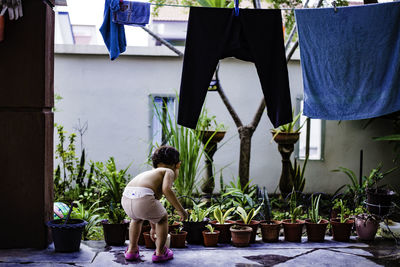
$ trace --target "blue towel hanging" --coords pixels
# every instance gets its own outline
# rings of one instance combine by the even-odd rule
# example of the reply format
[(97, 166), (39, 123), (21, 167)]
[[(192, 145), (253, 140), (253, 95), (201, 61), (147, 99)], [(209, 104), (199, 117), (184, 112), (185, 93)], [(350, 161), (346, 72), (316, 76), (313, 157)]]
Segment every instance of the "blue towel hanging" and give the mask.
[(394, 2), (351, 7), (338, 7), (336, 13), (333, 8), (309, 9), (299, 9), (295, 11), (298, 29), (304, 89), (304, 115), (313, 118), (318, 118), (330, 120), (351, 120), (371, 118), (380, 116), (400, 110), (400, 2)]

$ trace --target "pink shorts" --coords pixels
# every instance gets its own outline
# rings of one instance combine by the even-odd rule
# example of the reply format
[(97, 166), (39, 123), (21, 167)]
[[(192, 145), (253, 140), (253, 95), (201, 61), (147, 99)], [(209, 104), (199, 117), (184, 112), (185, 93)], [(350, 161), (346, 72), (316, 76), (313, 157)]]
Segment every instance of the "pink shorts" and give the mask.
[(135, 221), (142, 220), (147, 220), (153, 223), (158, 223), (167, 213), (166, 209), (162, 205), (159, 200), (155, 199), (154, 194), (152, 190), (148, 188), (138, 187), (126, 187), (121, 202), (122, 206), (126, 213), (131, 219)]

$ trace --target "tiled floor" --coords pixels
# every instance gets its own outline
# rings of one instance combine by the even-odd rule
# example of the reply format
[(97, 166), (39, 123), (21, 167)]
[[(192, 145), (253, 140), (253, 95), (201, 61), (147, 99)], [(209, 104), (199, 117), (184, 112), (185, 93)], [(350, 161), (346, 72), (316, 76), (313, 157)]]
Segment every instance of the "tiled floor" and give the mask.
[[(400, 266), (400, 248), (396, 246), (394, 241), (378, 239), (372, 243), (359, 242), (353, 237), (349, 243), (332, 241), (330, 237), (326, 237), (326, 241), (322, 243), (308, 243), (305, 237), (301, 243), (291, 243), (281, 240), (277, 243), (265, 243), (258, 241), (249, 247), (241, 248), (224, 245), (214, 248), (208, 248), (198, 245), (189, 245), (184, 249), (174, 249), (174, 259), (161, 265), (166, 266), (208, 266), (234, 266), (238, 267), (259, 266), (336, 266), (360, 266), (364, 267), (373, 266)], [(0, 250), (0, 267), (7, 266), (94, 266), (104, 266), (108, 267), (124, 265), (139, 265), (143, 266), (154, 265), (151, 261), (152, 250), (141, 247), (141, 260), (136, 262), (126, 262), (123, 255), (124, 247), (107, 247), (103, 241), (82, 242), (80, 251), (73, 253), (56, 253), (52, 245), (45, 250), (19, 249)]]

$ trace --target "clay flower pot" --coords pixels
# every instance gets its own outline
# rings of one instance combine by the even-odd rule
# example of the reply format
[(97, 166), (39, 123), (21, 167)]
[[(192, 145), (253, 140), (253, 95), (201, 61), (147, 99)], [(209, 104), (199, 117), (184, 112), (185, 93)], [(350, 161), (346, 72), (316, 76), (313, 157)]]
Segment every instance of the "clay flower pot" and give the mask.
[(285, 220), (282, 221), (282, 222), (284, 229), (284, 230), (285, 241), (292, 242), (301, 242), (302, 230), (305, 223), (304, 221), (300, 220), (296, 220), (296, 223), (291, 223), (291, 220), (289, 219)]
[(205, 229), (202, 233), (204, 241), (204, 246), (209, 247), (216, 247), (217, 245), (220, 232), (218, 230), (214, 230), (214, 231), (212, 234), (210, 231), (206, 230)]
[(338, 241), (344, 242), (348, 242), (349, 241), (352, 228), (353, 224), (354, 224), (354, 220), (347, 220), (346, 222), (342, 223), (341, 224), (340, 219), (331, 219), (330, 221), (332, 228), (332, 230), (333, 240)]
[(253, 230), (251, 227), (245, 226), (241, 226), (240, 229), (235, 229), (234, 226), (230, 227), (230, 228), (232, 239), (232, 245), (238, 247), (245, 247), (249, 245), (250, 241), (251, 234)]
[(230, 243), (231, 241), (231, 233), (229, 229), (234, 223), (234, 221), (227, 220), (226, 219), (225, 224), (219, 224), (218, 221), (215, 220), (210, 222), (212, 224), (214, 228), (220, 232), (218, 240), (218, 243)]
[[(145, 245), (145, 242), (143, 234), (145, 232), (149, 232), (151, 230), (151, 226), (148, 223), (148, 220), (147, 223), (147, 224), (143, 223), (141, 231), (138, 242), (138, 245)], [(128, 238), (129, 240), (129, 237)]]
[(168, 225), (168, 233), (173, 232), (175, 232), (177, 228), (178, 229), (180, 225), (181, 224), (177, 222), (173, 222), (173, 223), (172, 225)]
[(150, 234), (150, 232), (144, 232), (143, 234), (145, 243), (145, 247), (149, 249), (155, 249), (156, 247), (155, 242), (151, 239)]
[(307, 234), (308, 242), (323, 242), (325, 237), (326, 230), (329, 223), (329, 222), (330, 221), (322, 219), (320, 223), (312, 223), (310, 219), (306, 219), (305, 222)]
[(358, 237), (362, 240), (366, 241), (370, 241), (374, 240), (379, 224), (377, 220), (373, 217), (372, 216), (368, 216), (368, 214), (360, 214), (356, 216), (355, 222), (356, 230)]
[(174, 232), (170, 232), (170, 246), (173, 248), (185, 248), (186, 246), (185, 244), (187, 233), (186, 231), (182, 231), (178, 233)]
[(279, 234), (282, 222), (280, 221), (275, 220), (271, 220), (269, 223), (266, 221), (264, 221), (260, 222), (262, 237), (263, 242), (277, 242), (279, 239)]
[(255, 240), (257, 232), (258, 227), (260, 223), (260, 221), (253, 220), (248, 224), (244, 224), (242, 220), (238, 220), (237, 222), (236, 220), (236, 224), (242, 226), (246, 226), (251, 227), (253, 231), (252, 230), (250, 241), (250, 243), (255, 243)]

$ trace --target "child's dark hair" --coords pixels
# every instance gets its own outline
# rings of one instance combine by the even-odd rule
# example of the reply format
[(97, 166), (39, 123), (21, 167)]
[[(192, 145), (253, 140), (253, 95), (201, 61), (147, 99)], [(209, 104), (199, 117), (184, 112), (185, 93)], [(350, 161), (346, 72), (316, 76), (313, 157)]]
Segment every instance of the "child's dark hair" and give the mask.
[(159, 163), (163, 163), (167, 165), (172, 165), (176, 164), (180, 161), (179, 158), (179, 153), (174, 147), (168, 146), (160, 146), (153, 152), (152, 159), (153, 167), (156, 169)]

